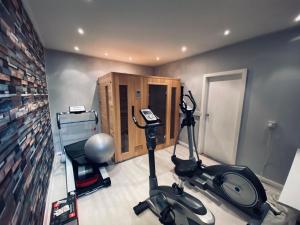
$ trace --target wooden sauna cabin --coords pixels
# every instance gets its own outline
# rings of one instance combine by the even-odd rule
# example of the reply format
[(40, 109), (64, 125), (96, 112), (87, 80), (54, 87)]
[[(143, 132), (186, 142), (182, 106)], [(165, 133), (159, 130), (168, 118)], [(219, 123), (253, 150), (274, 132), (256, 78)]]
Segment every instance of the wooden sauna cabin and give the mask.
[(119, 162), (137, 156), (147, 153), (144, 130), (138, 129), (132, 121), (131, 112), (132, 105), (135, 107), (135, 113), (140, 122), (144, 122), (139, 112), (140, 109), (149, 107), (156, 115), (160, 117), (165, 126), (158, 128), (157, 149), (161, 149), (174, 144), (175, 139), (179, 129), (179, 112), (180, 90), (180, 79), (158, 76), (149, 76), (130, 74), (112, 72), (103, 76), (98, 79), (99, 95), (99, 107), (101, 126), (101, 131), (109, 134), (114, 137), (116, 147), (115, 158), (115, 162)]

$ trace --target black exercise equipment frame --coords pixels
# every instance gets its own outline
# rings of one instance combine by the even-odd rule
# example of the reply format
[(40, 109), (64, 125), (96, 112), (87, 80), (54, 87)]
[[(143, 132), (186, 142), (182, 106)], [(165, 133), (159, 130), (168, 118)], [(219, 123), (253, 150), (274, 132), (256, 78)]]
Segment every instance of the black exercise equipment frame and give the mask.
[[(184, 90), (181, 86), (181, 98), (180, 107), (184, 117), (181, 123), (180, 130), (175, 141), (173, 153), (171, 159), (175, 166), (174, 172), (181, 178), (188, 181), (190, 185), (195, 186), (203, 190), (208, 190), (212, 193), (222, 198), (246, 214), (251, 218), (249, 224), (261, 224), (264, 218), (271, 207), (267, 202), (267, 196), (264, 188), (262, 184), (255, 174), (246, 166), (218, 165), (207, 166), (203, 164), (199, 156), (195, 139), (195, 130), (194, 132), (195, 122), (194, 114), (197, 104), (190, 90), (188, 94), (184, 94)], [(256, 203), (248, 207), (241, 205), (234, 201), (227, 195), (222, 187), (224, 180), (224, 176), (232, 174), (241, 176), (245, 181), (246, 179), (256, 192), (257, 196)], [(181, 132), (184, 127), (187, 127), (189, 143), (189, 160), (184, 160), (176, 157), (176, 146)], [(188, 106), (184, 99), (184, 96), (188, 98), (192, 104), (192, 108)], [(195, 151), (197, 159), (193, 156)], [(240, 191), (236, 186), (236, 192)]]
[(133, 208), (136, 215), (138, 215), (147, 209), (149, 209), (158, 217), (160, 222), (165, 225), (173, 225), (177, 224), (186, 225), (213, 225), (215, 220), (211, 212), (203, 205), (201, 201), (183, 191), (183, 188), (175, 183), (171, 186), (158, 186), (156, 174), (155, 161), (156, 135), (157, 127), (162, 126), (161, 120), (151, 112), (157, 119), (156, 121), (147, 121), (147, 118), (142, 114), (143, 108), (140, 112), (146, 123), (146, 125), (140, 125), (136, 119), (134, 112), (134, 106), (132, 106), (132, 118), (137, 127), (145, 130), (146, 141), (148, 150), (149, 168), (150, 175), (149, 178), (149, 197), (145, 201), (141, 202)]

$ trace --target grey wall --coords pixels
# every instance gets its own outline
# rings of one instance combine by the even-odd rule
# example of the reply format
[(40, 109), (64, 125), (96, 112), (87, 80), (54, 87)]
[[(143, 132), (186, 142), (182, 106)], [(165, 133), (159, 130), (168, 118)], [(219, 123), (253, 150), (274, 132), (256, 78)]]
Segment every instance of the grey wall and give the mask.
[[(242, 122), (237, 158), (237, 163), (247, 165), (260, 175), (264, 164), (264, 158), (268, 150), (268, 146), (272, 146), (272, 155), (266, 168), (264, 176), (280, 183), (284, 183), (297, 147), (300, 147), (300, 122), (299, 118), (300, 112), (300, 62), (300, 27), (268, 35), (202, 54), (155, 68), (141, 66), (95, 58), (51, 50), (46, 51), (46, 67), (53, 134), (57, 148), (57, 131), (55, 121), (55, 112), (66, 111), (69, 105), (85, 105), (87, 109), (92, 108), (98, 110), (98, 99), (96, 87), (96, 81), (98, 77), (112, 71), (151, 75), (153, 74), (180, 77), (188, 89), (192, 90), (200, 106), (202, 86), (202, 74), (244, 68), (248, 68), (248, 76)], [(266, 125), (268, 120), (277, 120), (279, 125), (273, 133), (272, 140)], [(186, 142), (186, 136), (184, 132), (181, 139)]]
[(46, 70), (48, 86), (50, 109), (55, 148), (59, 149), (58, 135), (56, 121), (56, 112), (67, 111), (69, 105), (85, 105), (87, 109), (94, 109), (98, 111), (98, 94), (96, 82), (97, 78), (110, 72), (121, 72), (137, 74), (153, 75), (154, 70), (150, 67), (118, 62), (75, 54), (52, 50), (46, 50)]
[[(269, 141), (272, 147), (272, 154), (265, 172), (264, 176), (280, 183), (284, 183), (288, 173), (297, 147), (300, 147), (300, 44), (300, 27), (292, 29), (250, 40), (227, 47), (161, 66), (156, 68), (156, 74), (160, 74), (179, 77), (185, 82), (186, 87), (193, 92), (200, 106), (202, 86), (202, 74), (244, 68), (248, 68), (248, 76), (245, 99), (241, 129), (238, 148), (237, 163), (247, 165), (257, 173), (261, 174), (264, 163), (264, 156), (267, 152)], [(266, 124), (269, 119), (278, 121), (279, 125), (273, 133), (271, 140)], [(186, 134), (184, 134), (181, 140), (186, 141)]]

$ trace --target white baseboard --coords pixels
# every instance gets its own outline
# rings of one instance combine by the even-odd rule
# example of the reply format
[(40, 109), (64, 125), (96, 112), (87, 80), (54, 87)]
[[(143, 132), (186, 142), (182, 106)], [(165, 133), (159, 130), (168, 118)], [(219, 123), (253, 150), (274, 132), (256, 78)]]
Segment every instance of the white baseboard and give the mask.
[(283, 189), (283, 185), (274, 181), (264, 177), (256, 174), (256, 175), (262, 182), (263, 183), (264, 183), (271, 186), (272, 187), (276, 189), (281, 191)]
[[(257, 174), (256, 175), (261, 181), (262, 182), (266, 184), (271, 186), (272, 187), (276, 189), (281, 190), (283, 189), (283, 185), (274, 181), (264, 177)], [(184, 142), (179, 140), (178, 143), (183, 146), (187, 148), (189, 147), (187, 143)]]
[[(178, 143), (179, 144), (187, 148), (189, 148), (189, 145), (188, 144), (184, 142), (179, 140)], [(193, 150), (195, 150), (195, 148), (193, 145)]]
[(179, 140), (178, 143), (179, 144), (187, 148), (189, 147), (188, 144), (184, 142)]

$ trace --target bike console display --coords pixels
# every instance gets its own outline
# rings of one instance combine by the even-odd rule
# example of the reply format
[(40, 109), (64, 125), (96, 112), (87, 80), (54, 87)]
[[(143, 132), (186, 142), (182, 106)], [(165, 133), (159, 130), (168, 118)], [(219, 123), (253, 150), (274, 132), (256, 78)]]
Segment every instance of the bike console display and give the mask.
[(133, 105), (132, 108), (132, 117), (133, 121), (136, 125), (138, 128), (145, 129), (151, 128), (163, 125), (159, 117), (156, 116), (150, 109), (146, 108), (140, 110), (140, 114), (141, 114), (145, 122), (145, 125), (140, 125), (135, 116), (134, 107)]
[(154, 114), (150, 109), (141, 109), (140, 112), (144, 119), (147, 124), (149, 124), (153, 123), (158, 122), (159, 118), (156, 116)]

